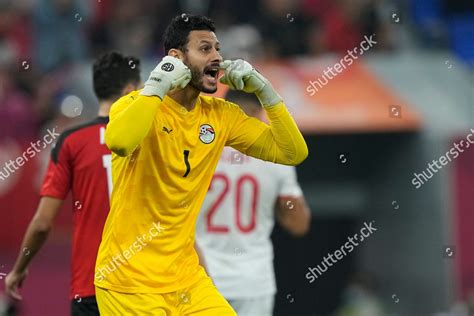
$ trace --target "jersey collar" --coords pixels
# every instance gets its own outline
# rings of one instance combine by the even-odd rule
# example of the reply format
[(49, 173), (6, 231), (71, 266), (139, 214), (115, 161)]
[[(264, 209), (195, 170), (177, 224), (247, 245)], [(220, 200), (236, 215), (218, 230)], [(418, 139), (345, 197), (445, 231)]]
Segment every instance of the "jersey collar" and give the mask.
[(99, 116), (94, 120), (97, 121), (98, 123), (107, 124), (108, 124), (109, 120), (109, 116)]
[(171, 108), (176, 112), (182, 115), (187, 116), (191, 114), (197, 113), (197, 108), (201, 106), (201, 99), (199, 95), (196, 101), (196, 104), (192, 111), (189, 111), (183, 106), (167, 95), (166, 95), (163, 101), (163, 102)]

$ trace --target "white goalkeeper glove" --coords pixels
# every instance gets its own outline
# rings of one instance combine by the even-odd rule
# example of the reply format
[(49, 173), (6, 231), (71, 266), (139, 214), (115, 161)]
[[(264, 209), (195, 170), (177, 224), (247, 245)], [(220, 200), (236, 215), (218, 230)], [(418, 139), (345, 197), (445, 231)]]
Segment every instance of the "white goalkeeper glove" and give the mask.
[(162, 100), (169, 91), (176, 88), (180, 88), (182, 89), (188, 84), (192, 77), (190, 69), (179, 59), (171, 56), (165, 56), (157, 66), (151, 73), (147, 81), (145, 82), (144, 87), (140, 94), (147, 96), (158, 96)]
[(235, 60), (226, 60), (220, 63), (220, 68), (225, 70), (225, 75), (219, 80), (224, 84), (228, 85), (231, 89), (243, 91), (247, 93), (255, 93), (263, 107), (266, 107), (274, 105), (282, 101), (281, 97), (273, 88), (270, 82), (262, 75), (249, 63), (241, 59)]

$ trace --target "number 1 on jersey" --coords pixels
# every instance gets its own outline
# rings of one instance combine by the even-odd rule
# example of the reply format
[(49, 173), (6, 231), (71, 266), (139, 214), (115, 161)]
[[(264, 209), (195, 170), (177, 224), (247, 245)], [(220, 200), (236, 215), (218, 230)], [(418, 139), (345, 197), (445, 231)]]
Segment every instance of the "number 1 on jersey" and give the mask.
[(183, 177), (187, 177), (187, 175), (188, 175), (190, 171), (189, 154), (189, 150), (184, 150), (183, 154), (184, 156), (184, 160), (186, 167), (186, 171), (184, 175), (183, 176)]

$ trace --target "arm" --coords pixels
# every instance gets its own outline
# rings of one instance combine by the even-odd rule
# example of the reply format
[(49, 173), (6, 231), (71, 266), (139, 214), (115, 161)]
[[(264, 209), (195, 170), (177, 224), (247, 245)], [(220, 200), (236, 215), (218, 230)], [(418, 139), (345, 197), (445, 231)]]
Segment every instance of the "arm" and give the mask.
[(135, 92), (130, 95), (123, 97), (112, 106), (110, 114), (110, 121), (107, 127), (105, 135), (105, 140), (107, 145), (111, 151), (122, 157), (130, 155), (143, 140), (150, 130), (158, 108), (167, 93), (174, 88), (183, 88), (187, 85), (191, 78), (191, 72), (180, 59), (169, 56), (165, 56), (155, 69), (151, 73), (149, 78), (145, 83), (144, 89), (138, 94)]
[[(231, 146), (246, 154), (260, 159), (288, 165), (296, 165), (305, 160), (308, 155), (308, 149), (304, 139), (282, 100), (273, 88), (270, 82), (265, 78), (247, 62), (242, 60), (225, 61), (221, 64), (221, 68), (225, 69), (225, 75), (221, 78), (221, 82), (228, 85), (232, 89), (239, 90), (249, 93), (255, 93), (266, 112), (270, 122), (270, 126), (260, 122), (255, 119), (249, 119), (242, 111), (234, 113), (236, 117), (234, 119), (229, 141), (227, 145)], [(251, 133), (254, 135), (245, 135), (244, 133)]]
[(286, 165), (296, 165), (302, 162), (308, 156), (308, 149), (305, 141), (283, 103), (272, 106), (267, 112), (270, 122), (270, 126), (253, 117), (248, 117), (237, 105), (227, 102), (227, 104), (230, 108), (229, 114), (230, 120), (228, 124), (230, 128), (229, 136), (226, 142), (226, 146), (230, 146), (247, 155), (260, 159)]
[(64, 200), (48, 197), (42, 197), (35, 215), (29, 225), (26, 232), (21, 246), (21, 250), (19, 254), (12, 270), (7, 276), (5, 280), (5, 285), (6, 293), (16, 300), (21, 300), (22, 298), (18, 291), (18, 290), (27, 274), (27, 268), (32, 259), (43, 245), (47, 238), (52, 227), (55, 218)]
[(299, 197), (279, 197), (276, 203), (275, 208), (276, 214), (276, 218), (278, 222), (283, 228), (296, 237), (301, 237), (307, 234), (309, 230), (311, 218), (310, 211), (305, 200), (303, 196)]
[(105, 139), (107, 145), (111, 151), (122, 157), (130, 155), (133, 151), (142, 141), (149, 131), (156, 114), (158, 107), (162, 101), (159, 97), (155, 96), (131, 95), (127, 95), (113, 104), (110, 116), (110, 121), (106, 128)]
[(247, 149), (246, 154), (264, 160), (287, 165), (297, 165), (304, 161), (308, 155), (308, 149), (304, 139), (292, 117), (290, 115), (283, 102), (281, 102), (273, 106), (265, 108), (268, 117), (270, 122), (270, 127), (265, 129), (256, 141)]

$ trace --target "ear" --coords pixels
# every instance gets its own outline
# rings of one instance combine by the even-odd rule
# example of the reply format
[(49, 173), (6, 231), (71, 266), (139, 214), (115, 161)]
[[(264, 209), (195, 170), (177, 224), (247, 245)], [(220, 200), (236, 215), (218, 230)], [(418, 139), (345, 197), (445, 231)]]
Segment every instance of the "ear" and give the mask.
[(181, 50), (173, 48), (169, 50), (168, 55), (179, 59), (182, 60), (184, 59), (184, 54)]

